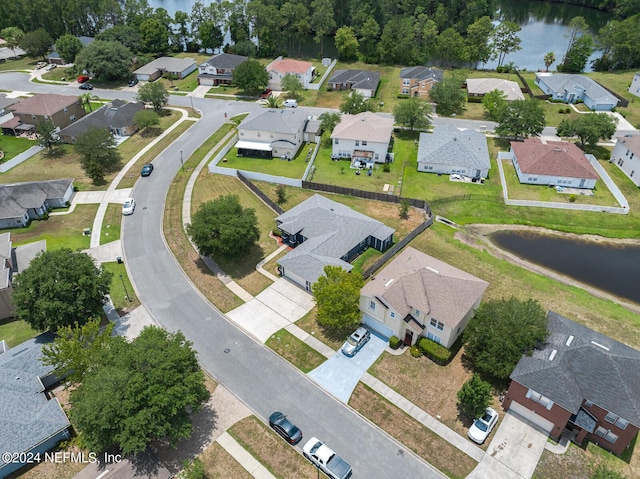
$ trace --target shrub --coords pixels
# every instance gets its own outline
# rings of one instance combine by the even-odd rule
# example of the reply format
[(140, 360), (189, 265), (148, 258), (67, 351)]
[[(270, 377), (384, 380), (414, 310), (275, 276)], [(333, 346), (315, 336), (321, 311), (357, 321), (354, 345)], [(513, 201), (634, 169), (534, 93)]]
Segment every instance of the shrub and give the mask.
[(562, 114), (566, 113), (565, 112), (564, 108), (560, 108), (558, 111), (558, 113)]
[(277, 237), (281, 237), (282, 235), (282, 231), (277, 228), (275, 228), (272, 230), (272, 234)]
[(571, 113), (571, 109), (572, 108), (569, 107), (565, 108), (565, 112), (566, 114), (570, 114)]
[(410, 95), (408, 94), (399, 94), (398, 93), (397, 98), (402, 99), (406, 99), (410, 98)]
[(389, 344), (390, 348), (396, 350), (400, 345), (400, 340), (399, 338), (395, 336), (391, 336), (389, 339)]
[(383, 172), (389, 172), (391, 171), (391, 167), (390, 163), (384, 163), (382, 168)]
[(412, 345), (410, 349), (410, 353), (414, 358), (418, 358), (422, 356), (422, 353), (420, 349), (415, 345)]
[(571, 194), (569, 197), (569, 201), (570, 203), (574, 203), (575, 202), (577, 198), (575, 194)]
[(430, 359), (438, 364), (442, 365), (446, 364), (450, 361), (451, 357), (451, 351), (439, 344), (425, 337), (422, 337), (418, 340), (417, 345), (421, 352)]

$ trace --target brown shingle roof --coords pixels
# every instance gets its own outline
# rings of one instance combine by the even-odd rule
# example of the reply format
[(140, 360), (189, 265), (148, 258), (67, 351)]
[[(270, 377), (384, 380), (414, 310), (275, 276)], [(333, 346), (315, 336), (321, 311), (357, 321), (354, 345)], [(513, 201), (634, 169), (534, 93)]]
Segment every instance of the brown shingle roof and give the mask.
[(343, 114), (340, 121), (331, 134), (331, 138), (354, 140), (374, 141), (384, 143), (390, 140), (393, 129), (394, 119), (383, 117), (371, 112), (365, 112), (355, 115)]
[(539, 138), (529, 138), (522, 142), (511, 142), (511, 146), (521, 171), (527, 174), (592, 179), (599, 179), (598, 175), (582, 151), (575, 144), (561, 141), (548, 141), (544, 143)]
[(78, 102), (78, 97), (73, 96), (50, 94), (37, 94), (29, 98), (23, 100), (7, 108), (16, 113), (46, 116), (50, 116)]
[(640, 156), (640, 135), (629, 135), (631, 136), (618, 137), (617, 140), (623, 144), (630, 151), (636, 155)]

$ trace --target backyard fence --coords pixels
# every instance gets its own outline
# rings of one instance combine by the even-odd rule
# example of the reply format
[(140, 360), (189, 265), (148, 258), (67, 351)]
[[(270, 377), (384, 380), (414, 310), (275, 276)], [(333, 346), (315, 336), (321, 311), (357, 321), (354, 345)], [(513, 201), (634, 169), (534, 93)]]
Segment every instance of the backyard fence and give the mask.
[(248, 179), (239, 171), (237, 171), (237, 176), (240, 181), (244, 184), (266, 204), (275, 212), (279, 215), (283, 214), (284, 210), (278, 205), (274, 202), (264, 193), (255, 185)]

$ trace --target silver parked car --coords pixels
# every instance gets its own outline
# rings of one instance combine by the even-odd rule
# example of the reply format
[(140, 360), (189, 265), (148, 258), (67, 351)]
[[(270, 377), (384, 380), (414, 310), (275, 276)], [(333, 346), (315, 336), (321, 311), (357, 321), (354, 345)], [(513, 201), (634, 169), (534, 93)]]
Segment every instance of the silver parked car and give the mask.
[(483, 416), (475, 419), (468, 432), (468, 436), (470, 439), (478, 444), (482, 444), (489, 435), (496, 424), (497, 424), (499, 415), (493, 408), (487, 408)]
[(361, 326), (353, 333), (349, 337), (342, 347), (342, 353), (349, 357), (352, 357), (369, 341), (370, 337), (370, 332), (366, 328)]

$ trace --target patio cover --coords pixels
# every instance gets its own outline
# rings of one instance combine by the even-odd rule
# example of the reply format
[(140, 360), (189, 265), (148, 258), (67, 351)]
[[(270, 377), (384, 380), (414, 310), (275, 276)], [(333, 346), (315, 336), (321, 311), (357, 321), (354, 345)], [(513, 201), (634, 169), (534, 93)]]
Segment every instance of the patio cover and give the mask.
[(31, 130), (35, 128), (35, 125), (29, 124), (20, 124), (14, 129), (22, 131), (27, 131)]
[(248, 149), (262, 151), (272, 151), (272, 146), (266, 143), (246, 141), (238, 141), (235, 146), (237, 148)]

